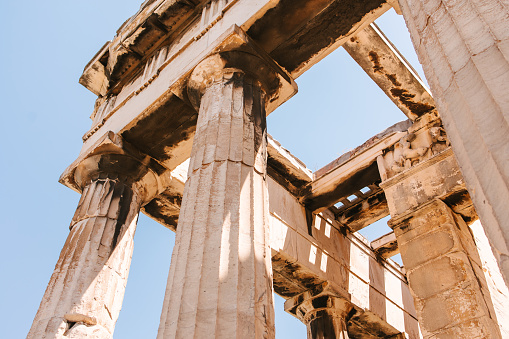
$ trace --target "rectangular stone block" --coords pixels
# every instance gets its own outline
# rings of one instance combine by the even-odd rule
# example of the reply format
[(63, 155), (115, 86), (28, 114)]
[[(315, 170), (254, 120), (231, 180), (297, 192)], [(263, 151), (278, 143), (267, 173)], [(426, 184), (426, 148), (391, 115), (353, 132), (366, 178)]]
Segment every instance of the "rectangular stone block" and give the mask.
[(469, 263), (465, 255), (459, 254), (451, 254), (429, 262), (409, 272), (408, 277), (410, 288), (414, 296), (420, 299), (425, 299), (439, 293), (458, 286), (471, 277), (473, 281), (473, 276), (469, 277), (465, 269), (465, 265)]
[[(481, 319), (473, 319), (462, 323), (450, 328), (447, 328), (437, 333), (429, 338), (438, 339), (445, 339), (468, 338), (480, 338), (478, 339), (492, 338), (489, 333), (485, 329), (485, 325)], [(495, 331), (497, 329), (492, 329)]]
[(401, 237), (403, 240), (399, 246), (401, 255), (405, 258), (405, 267), (407, 271), (410, 271), (417, 266), (423, 264), (428, 261), (436, 258), (444, 254), (461, 248), (461, 244), (458, 244), (458, 240), (454, 233), (448, 232), (453, 228), (448, 225), (444, 225), (439, 231), (433, 231), (407, 241), (406, 240), (408, 233)]
[(482, 308), (482, 301), (478, 299), (477, 294), (474, 290), (474, 286), (470, 286), (454, 289), (442, 294), (431, 297), (425, 300), (419, 301), (417, 306), (417, 310), (423, 320), (421, 324), (423, 332), (433, 333), (439, 330), (451, 327), (467, 321), (475, 320), (475, 319), (486, 315)]
[(419, 163), (405, 172), (391, 178), (381, 184), (387, 198), (389, 208), (392, 218), (397, 218), (430, 202), (439, 197), (444, 196), (458, 190), (464, 189), (463, 179), (459, 168), (451, 151), (444, 151), (439, 155)]

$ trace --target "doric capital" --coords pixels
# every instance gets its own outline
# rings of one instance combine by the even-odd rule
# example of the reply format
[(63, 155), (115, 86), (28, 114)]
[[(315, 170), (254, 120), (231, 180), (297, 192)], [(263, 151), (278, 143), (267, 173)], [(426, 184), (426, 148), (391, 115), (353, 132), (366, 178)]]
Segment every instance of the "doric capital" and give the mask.
[(188, 95), (191, 102), (197, 110), (200, 104), (201, 99), (207, 87), (216, 82), (227, 81), (233, 78), (235, 73), (241, 73), (253, 79), (269, 97), (276, 95), (281, 86), (281, 79), (277, 76), (280, 71), (259, 57), (249, 53), (241, 51), (228, 51), (214, 54), (208, 57), (198, 64), (193, 71), (188, 81)]
[(267, 97), (265, 102), (267, 114), (271, 112), (285, 101), (297, 93), (297, 85), (288, 72), (280, 66), (261, 48), (253, 41), (246, 34), (240, 27), (232, 26), (227, 32), (216, 41), (211, 44), (216, 47), (211, 48), (210, 53), (197, 64), (189, 76), (185, 76), (180, 83), (188, 86), (177, 86), (172, 89), (178, 95), (182, 97), (183, 92), (187, 91), (187, 96), (194, 107), (198, 110), (202, 96), (207, 88), (215, 82), (232, 79), (233, 73), (241, 73), (249, 77), (262, 88)]
[(171, 177), (170, 173), (165, 168), (148, 156), (140, 152), (135, 148), (127, 143), (119, 136), (112, 132), (109, 132), (101, 139), (87, 152), (70, 165), (61, 176), (59, 181), (65, 185), (70, 187), (80, 192), (94, 180), (101, 178), (117, 178), (133, 185), (144, 204), (150, 201), (162, 191)]
[(315, 319), (321, 313), (326, 312), (329, 316), (341, 318), (346, 320), (347, 316), (353, 308), (353, 304), (348, 300), (349, 296), (346, 292), (341, 293), (339, 288), (334, 288), (329, 282), (325, 282), (292, 298), (288, 299), (285, 303), (285, 311), (295, 316), (307, 325)]

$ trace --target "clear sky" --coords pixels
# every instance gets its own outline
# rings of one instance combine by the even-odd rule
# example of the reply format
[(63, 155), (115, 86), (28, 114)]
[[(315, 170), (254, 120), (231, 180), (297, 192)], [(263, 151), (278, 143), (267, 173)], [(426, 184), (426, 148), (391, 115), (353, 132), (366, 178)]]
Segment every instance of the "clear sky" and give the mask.
[[(2, 1), (0, 8), (1, 61), (0, 90), (2, 126), (0, 136), (0, 172), (2, 180), (0, 191), (1, 230), (0, 263), (0, 317), (2, 325), (2, 338), (24, 338), (28, 332), (55, 264), (68, 233), (68, 227), (80, 196), (57, 182), (59, 175), (77, 156), (82, 145), (81, 136), (90, 129), (95, 96), (77, 83), (83, 68), (104, 43), (113, 37), (117, 28), (138, 10), (141, 0), (28, 1)], [(316, 170), (396, 122), (406, 118), (348, 55), (341, 47), (298, 79), (299, 93), (268, 117), (268, 132), (312, 169)], [(173, 233), (142, 214), (138, 224), (131, 270), (123, 306), (114, 337), (120, 339), (155, 338), (157, 331), (174, 237)], [(391, 10), (376, 22), (414, 66), (418, 66), (403, 20)], [(277, 338), (306, 338), (305, 326), (283, 311), (282, 298), (276, 299)], [(387, 228), (380, 224), (364, 233), (369, 239), (383, 234)]]

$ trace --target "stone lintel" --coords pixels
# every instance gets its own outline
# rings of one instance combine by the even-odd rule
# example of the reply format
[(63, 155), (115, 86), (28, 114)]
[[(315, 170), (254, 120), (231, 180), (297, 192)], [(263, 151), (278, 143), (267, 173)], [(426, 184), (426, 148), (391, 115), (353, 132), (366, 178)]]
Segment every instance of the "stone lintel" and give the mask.
[[(409, 120), (398, 123), (371, 138), (362, 145), (338, 158), (315, 173), (315, 179), (301, 190), (299, 199), (308, 208), (314, 212), (319, 212), (352, 195), (357, 195), (365, 199), (365, 194), (358, 192), (364, 187), (388, 180), (383, 165), (377, 160), (380, 156), (384, 155), (406, 136), (412, 133), (426, 134), (430, 128), (441, 123), (437, 112), (433, 111), (423, 115), (413, 123)], [(422, 138), (431, 144), (431, 136)], [(352, 200), (348, 199), (345, 207), (349, 207)], [(379, 173), (371, 173), (372, 170)], [(372, 194), (378, 193), (372, 190)], [(339, 211), (335, 211), (337, 215)]]
[(158, 161), (166, 167), (172, 170), (190, 156), (192, 142), (196, 127), (197, 115), (189, 101), (187, 93), (187, 82), (192, 70), (202, 61), (211, 55), (235, 50), (255, 55), (264, 61), (267, 68), (273, 70), (279, 83), (277, 88), (273, 89), (267, 102), (266, 112), (269, 113), (297, 92), (297, 85), (285, 71), (280, 67), (244, 33), (240, 27), (233, 25), (226, 29), (222, 28), (207, 32), (207, 36), (191, 42), (189, 46), (183, 46), (180, 52), (170, 51), (161, 53), (165, 55), (176, 53), (173, 57), (167, 56), (168, 60), (159, 61), (163, 63), (160, 69), (150, 71), (145, 83), (138, 90), (134, 89), (140, 85), (136, 80), (131, 87), (117, 96), (105, 101), (101, 99), (95, 110), (101, 114), (94, 114), (94, 126), (85, 134), (83, 151), (90, 148), (109, 130), (120, 134), (133, 145)]
[[(364, 175), (363, 170), (368, 170), (374, 165), (375, 172), (379, 170), (376, 167), (376, 158), (381, 154), (383, 150), (397, 142), (406, 132), (394, 132), (376, 141), (372, 146), (351, 157), (346, 161), (329, 170), (328, 172), (319, 177), (302, 189), (300, 201), (310, 209), (316, 213), (321, 211), (333, 205), (342, 198), (353, 194), (365, 186), (372, 184), (380, 180), (378, 173), (368, 174)], [(343, 187), (346, 181), (359, 175), (363, 177), (368, 176), (361, 184), (358, 178), (351, 183), (356, 187)]]
[(409, 119), (407, 119), (396, 123), (370, 138), (361, 145), (343, 154), (326, 165), (319, 169), (314, 172), (315, 179), (318, 178), (330, 172), (336, 168), (342, 165), (374, 146), (375, 146), (383, 139), (390, 136), (395, 133), (400, 132), (405, 132), (412, 126), (413, 122)]
[(355, 193), (356, 199), (351, 202), (348, 199), (344, 198), (339, 201), (344, 204), (341, 208), (331, 207), (335, 214), (335, 218), (342, 224), (346, 226), (351, 232), (356, 232), (389, 215), (389, 211), (387, 201), (384, 192), (375, 184), (367, 186), (370, 190), (364, 194), (362, 191)]
[(267, 162), (267, 166), (268, 175), (271, 177), (293, 194), (297, 195), (303, 186), (311, 182), (314, 178), (312, 171), (307, 168), (305, 164), (283, 147), (279, 142), (268, 135), (267, 152), (268, 157)]
[(372, 339), (376, 338), (397, 339), (416, 339), (420, 338), (417, 331), (417, 321), (412, 318), (406, 318), (409, 322), (413, 322), (414, 327), (408, 326), (410, 333), (402, 332), (388, 323), (378, 315), (368, 310), (355, 308), (355, 313), (353, 312), (347, 323), (348, 333), (351, 338), (368, 338)]
[[(214, 42), (234, 24), (238, 25), (279, 64), (286, 69), (292, 64), (298, 68), (289, 73), (295, 78), (341, 44), (350, 35), (363, 28), (391, 7), (382, 0), (373, 0), (361, 5), (350, 0), (345, 3), (329, 0), (308, 0), (304, 9), (298, 3), (282, 1), (260, 1), (255, 3), (247, 0), (217, 1), (205, 6), (199, 1), (159, 1), (150, 2), (120, 28), (115, 39), (98, 54), (88, 66), (94, 74), (104, 67), (110, 81), (115, 78), (121, 79), (114, 91), (98, 98), (93, 116), (94, 120), (93, 128), (84, 135), (84, 150), (88, 149), (108, 131), (118, 133), (133, 145), (171, 170), (189, 157), (197, 118), (194, 110), (187, 105), (187, 98), (174, 96), (184, 85), (179, 83), (197, 63), (211, 53), (210, 42)], [(95, 92), (104, 90), (104, 74), (95, 79), (91, 74), (87, 81), (97, 87)], [(328, 18), (338, 16), (349, 18), (338, 26), (323, 28)], [(313, 42), (304, 51), (290, 42), (282, 44), (286, 39), (293, 40), (305, 39)], [(275, 101), (269, 103), (268, 112), (278, 105)], [(199, 13), (203, 14), (203, 20), (191, 20)], [(279, 17), (283, 12), (287, 20), (281, 21)], [(164, 28), (160, 24), (173, 26)], [(276, 40), (281, 42), (270, 46)], [(353, 4), (356, 12), (351, 12)], [(297, 59), (291, 60), (294, 55)]]
[[(267, 52), (272, 53), (276, 60), (291, 72), (293, 76), (298, 76), (339, 46), (351, 35), (365, 27), (390, 8), (391, 4), (383, 0), (368, 0), (360, 6), (353, 6), (353, 1), (339, 2), (331, 0), (308, 0), (305, 5), (294, 1), (265, 1), (253, 6), (246, 1), (232, 0), (207, 1), (199, 0), (179, 0), (169, 1), (159, 0), (147, 4), (117, 30), (117, 35), (101, 49), (85, 67), (80, 83), (99, 96), (105, 95), (107, 91), (118, 93), (131, 79), (141, 65), (150, 59), (152, 53), (163, 45), (178, 43), (178, 39), (197, 26), (199, 31), (195, 38), (199, 38), (215, 25), (221, 22), (226, 13), (235, 7), (243, 6), (248, 20), (237, 21)], [(330, 26), (326, 23), (334, 16), (341, 16), (340, 24)], [(296, 45), (294, 41), (301, 41), (305, 47)], [(281, 16), (285, 16), (285, 20), (280, 20)]]
[[(278, 1), (272, 10), (258, 20), (247, 31), (278, 63), (286, 69), (296, 78), (304, 73), (314, 65), (343, 44), (350, 36), (363, 29), (392, 7), (385, 0), (368, 0), (361, 3), (349, 0), (344, 1), (324, 0), (310, 0), (298, 1)], [(281, 20), (282, 16), (286, 20)]]
[(371, 246), (374, 252), (378, 255), (383, 258), (388, 258), (394, 256), (400, 252), (394, 232), (389, 233), (384, 235), (376, 239), (371, 242)]
[(450, 148), (445, 151), (434, 156), (418, 164), (390, 179), (380, 184), (384, 191), (386, 196), (393, 221), (389, 224), (395, 224), (400, 220), (411, 214), (416, 210), (438, 198), (444, 199), (448, 196), (456, 192), (464, 190), (465, 188), (462, 176), (451, 149)]
[(162, 44), (173, 41), (180, 32), (195, 18), (201, 14), (202, 4), (206, 2), (202, 0), (193, 1), (181, 0), (172, 1), (158, 0), (142, 7), (134, 16), (130, 18), (119, 28), (115, 37), (106, 43), (85, 67), (79, 82), (88, 89), (98, 96), (103, 96), (110, 90), (119, 91), (129, 77), (150, 54)]
[[(146, 135), (142, 129), (147, 118), (153, 122), (162, 119), (153, 116), (160, 107), (166, 112), (170, 109), (164, 106), (173, 98), (171, 89), (181, 77), (189, 72), (208, 54), (207, 47), (234, 24), (239, 26), (279, 64), (295, 78), (339, 46), (352, 34), (365, 27), (391, 7), (383, 0), (371, 0), (361, 4), (352, 0), (341, 2), (330, 0), (309, 0), (304, 7), (298, 2), (264, 0), (255, 2), (248, 0), (213, 1), (214, 6), (201, 6), (198, 1), (157, 1), (150, 4), (127, 22), (118, 32), (117, 36), (102, 56), (91, 64), (91, 73), (97, 73), (95, 69), (105, 67), (111, 83), (115, 77), (121, 79), (122, 84), (115, 85), (114, 91), (110, 90), (106, 96), (98, 98), (96, 108), (103, 113), (94, 122), (94, 126), (84, 136), (85, 143), (92, 144), (106, 131), (110, 130), (123, 135), (126, 131), (138, 135)], [(190, 153), (190, 141), (194, 133), (195, 117), (180, 106), (176, 111), (186, 111), (187, 119), (177, 114), (178, 124), (187, 126), (175, 132), (171, 141), (166, 147), (175, 161), (168, 160), (170, 170), (182, 162), (176, 153)], [(172, 18), (178, 19), (175, 27), (180, 25), (180, 18), (196, 18), (181, 25), (178, 35), (166, 38), (157, 22), (163, 19), (172, 26)], [(104, 75), (96, 79), (89, 78), (88, 82), (101, 85)], [(149, 154), (163, 163), (164, 154)], [(137, 140), (128, 140), (141, 149), (150, 145), (138, 145)], [(294, 43), (305, 39), (306, 48)], [(334, 20), (338, 25), (327, 25), (328, 20)], [(198, 20), (197, 13), (202, 13), (204, 20)], [(218, 10), (218, 5), (226, 3), (225, 7)], [(281, 20), (280, 15), (284, 15), (285, 20)], [(166, 29), (173, 32), (174, 27)], [(338, 16), (345, 19), (338, 21)]]
[(346, 41), (343, 46), (350, 55), (363, 69), (370, 77), (409, 119), (415, 120), (425, 114), (435, 110), (435, 103), (430, 92), (417, 73), (404, 57), (381, 31), (375, 23), (372, 23), (362, 31), (359, 32)]

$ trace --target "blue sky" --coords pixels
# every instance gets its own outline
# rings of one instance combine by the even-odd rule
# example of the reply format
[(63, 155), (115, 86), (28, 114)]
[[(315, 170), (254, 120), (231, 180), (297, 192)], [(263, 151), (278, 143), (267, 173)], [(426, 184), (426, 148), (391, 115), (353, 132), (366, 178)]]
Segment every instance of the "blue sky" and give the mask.
[[(1, 59), (0, 90), (2, 126), (0, 136), (0, 172), (2, 180), (0, 191), (1, 230), (0, 263), (0, 317), (3, 323), (2, 338), (22, 338), (26, 336), (68, 232), (68, 227), (80, 196), (57, 182), (61, 173), (77, 156), (81, 147), (81, 138), (91, 125), (90, 117), (96, 96), (77, 83), (83, 67), (124, 21), (138, 10), (142, 0), (28, 1), (3, 1), (0, 8)], [(299, 93), (268, 117), (268, 132), (314, 171), (382, 130), (405, 117), (365, 74), (341, 47), (298, 79)], [(152, 338), (156, 335), (174, 238), (174, 233), (142, 215), (138, 224), (131, 270), (123, 307), (114, 337), (119, 339)], [(403, 20), (391, 10), (377, 21), (387, 35), (414, 66), (418, 66)], [(277, 338), (306, 338), (305, 326), (282, 311), (282, 298), (276, 298)], [(385, 231), (382, 224), (364, 232), (371, 238)]]

